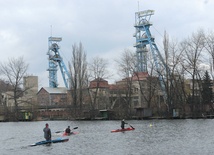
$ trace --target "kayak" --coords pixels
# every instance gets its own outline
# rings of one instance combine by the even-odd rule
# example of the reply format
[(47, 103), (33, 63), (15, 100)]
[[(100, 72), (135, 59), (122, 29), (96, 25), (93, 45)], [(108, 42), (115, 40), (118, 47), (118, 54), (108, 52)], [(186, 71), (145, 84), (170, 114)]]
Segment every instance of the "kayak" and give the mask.
[[(65, 133), (65, 130), (67, 129), (62, 130), (64, 131), (57, 131), (54, 133), (60, 136), (66, 136), (78, 134), (78, 132), (72, 132), (69, 134)], [(78, 129), (78, 127), (77, 127), (75, 127), (71, 130)]]
[(64, 132), (62, 136), (69, 136), (78, 134), (78, 132), (74, 132), (68, 133)]
[(54, 143), (65, 142), (69, 140), (68, 138), (59, 138), (52, 140), (48, 141), (44, 140), (45, 141), (41, 141), (30, 145), (30, 146), (34, 146), (47, 144)]
[(113, 132), (121, 132), (135, 130), (135, 128), (133, 128), (129, 127), (129, 128), (120, 129), (112, 130), (110, 131)]

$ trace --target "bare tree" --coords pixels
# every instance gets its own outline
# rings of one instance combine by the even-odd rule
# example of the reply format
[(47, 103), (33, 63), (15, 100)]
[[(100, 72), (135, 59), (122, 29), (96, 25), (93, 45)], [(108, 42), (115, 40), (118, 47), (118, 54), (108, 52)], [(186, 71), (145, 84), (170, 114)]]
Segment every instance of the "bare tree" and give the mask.
[(8, 82), (3, 80), (0, 80), (0, 93), (2, 96), (0, 99), (0, 104), (1, 102), (0, 109), (0, 113), (4, 115), (5, 120), (9, 120), (10, 114), (10, 109), (7, 105), (7, 100), (5, 99), (3, 94), (9, 91), (10, 91), (14, 90), (12, 89), (12, 85), (11, 87)]
[(211, 57), (210, 66), (210, 70), (212, 77), (213, 81), (214, 79), (214, 33), (213, 31), (209, 31), (207, 35), (206, 33), (205, 42), (205, 46), (206, 50), (209, 54)]
[(23, 95), (23, 91), (25, 90), (22, 90), (23, 82), (23, 77), (27, 75), (26, 74), (28, 68), (28, 64), (26, 64), (23, 58), (24, 57), (20, 57), (16, 59), (15, 58), (11, 58), (5, 63), (0, 63), (0, 71), (3, 76), (6, 80), (4, 81), (8, 81), (8, 82), (12, 87), (13, 95), (11, 96), (11, 100), (12, 98), (14, 102), (14, 115), (16, 120), (20, 119), (19, 118), (19, 107), (20, 101), (17, 99), (19, 98)]
[[(69, 63), (69, 68), (71, 75), (70, 84), (71, 82), (71, 94), (73, 101), (74, 108), (77, 109), (79, 106), (80, 111), (82, 110), (83, 100), (83, 90), (87, 88), (88, 86), (87, 67), (86, 54), (84, 51), (84, 49), (81, 42), (80, 42), (78, 47), (75, 43), (72, 47), (72, 57), (70, 62)], [(76, 116), (76, 112), (75, 110), (75, 114)]]
[(170, 40), (167, 33), (165, 32), (163, 43), (164, 47), (165, 55), (165, 59), (168, 72), (167, 71), (165, 86), (166, 84), (167, 98), (167, 103), (169, 108), (169, 112), (170, 114), (172, 113), (172, 109), (176, 108), (180, 108), (184, 110), (183, 103), (185, 103), (186, 99), (186, 94), (184, 90), (184, 75), (183, 77), (184, 71), (182, 65), (181, 66), (183, 59), (183, 50), (179, 49), (179, 45), (181, 45), (175, 40)]
[(122, 78), (132, 77), (136, 70), (137, 61), (135, 55), (135, 53), (128, 49), (124, 49), (123, 53), (120, 55), (122, 56), (115, 60), (116, 64), (117, 62), (118, 69), (120, 76), (124, 77)]
[(127, 49), (125, 49), (120, 57), (116, 60), (115, 61), (117, 64), (118, 68), (118, 72), (121, 76), (123, 79), (120, 88), (121, 90), (122, 88), (125, 93), (125, 96), (117, 96), (121, 98), (123, 98), (125, 102), (121, 103), (120, 107), (121, 107), (120, 109), (124, 110), (124, 113), (122, 113), (123, 117), (125, 117), (123, 116), (129, 117), (131, 113), (132, 99), (135, 87), (133, 84), (133, 77), (137, 75), (136, 70), (136, 63), (137, 63), (135, 55), (131, 50)]
[(193, 33), (191, 37), (183, 41), (181, 45), (182, 45), (182, 50), (184, 51), (183, 58), (184, 62), (183, 60), (182, 66), (187, 74), (187, 77), (189, 74), (192, 80), (192, 86), (191, 90), (190, 99), (189, 101), (192, 113), (194, 112), (194, 115), (198, 113), (195, 112), (198, 110), (198, 106), (200, 102), (200, 100), (195, 98), (199, 96), (197, 89), (200, 85), (199, 85), (198, 81), (201, 80), (198, 68), (202, 61), (202, 56), (205, 44), (204, 39), (205, 41), (205, 36), (203, 30), (199, 30), (195, 33)]
[[(104, 81), (104, 80), (109, 78), (110, 76), (110, 75), (107, 69), (108, 65), (108, 64), (107, 60), (104, 59), (99, 57), (94, 57), (89, 65), (89, 68), (90, 76), (93, 80), (95, 84), (94, 89), (94, 91), (90, 93), (91, 95), (91, 101), (92, 99), (91, 106), (92, 110), (97, 109), (99, 109), (101, 97), (102, 95), (101, 91), (99, 91), (100, 89), (100, 83)], [(108, 102), (108, 100), (105, 100), (105, 102)], [(101, 103), (104, 104), (109, 104), (107, 103)]]
[[(152, 104), (156, 95), (158, 98), (157, 103), (158, 101), (158, 107), (156, 108), (160, 108), (160, 92), (161, 90), (158, 78), (155, 76), (153, 76), (153, 75), (155, 71), (155, 63), (153, 59), (151, 59), (152, 55), (151, 57), (151, 53), (147, 55), (149, 56), (148, 59), (148, 78), (147, 76), (145, 83), (144, 81), (140, 81), (140, 78), (137, 73), (136, 75), (137, 75), (140, 87), (141, 95), (143, 96), (144, 100), (146, 103), (148, 108), (151, 108)], [(146, 87), (144, 86), (145, 84), (146, 86)]]
[(169, 42), (169, 48), (170, 54), (168, 55), (172, 56), (169, 58), (169, 64), (168, 64), (171, 70), (170, 79), (170, 96), (173, 107), (171, 108), (178, 108), (183, 110), (180, 112), (185, 112), (185, 105), (187, 97), (187, 95), (185, 89), (184, 73), (185, 71), (183, 67), (182, 68), (183, 56), (184, 51), (179, 48), (180, 44), (177, 41), (173, 40)]

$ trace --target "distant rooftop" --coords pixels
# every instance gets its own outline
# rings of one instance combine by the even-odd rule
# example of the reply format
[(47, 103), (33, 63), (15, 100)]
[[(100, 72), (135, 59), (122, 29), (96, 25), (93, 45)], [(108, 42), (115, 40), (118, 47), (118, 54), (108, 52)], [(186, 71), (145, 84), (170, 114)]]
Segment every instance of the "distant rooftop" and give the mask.
[(65, 93), (67, 93), (67, 88), (65, 87), (59, 87), (55, 88), (47, 87), (41, 87), (44, 89), (49, 93), (52, 94)]

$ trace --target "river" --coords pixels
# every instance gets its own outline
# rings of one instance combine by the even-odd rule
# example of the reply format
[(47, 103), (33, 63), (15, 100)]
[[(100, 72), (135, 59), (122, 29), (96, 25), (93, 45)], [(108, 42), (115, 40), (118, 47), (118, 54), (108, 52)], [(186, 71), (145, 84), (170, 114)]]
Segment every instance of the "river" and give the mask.
[[(120, 121), (50, 121), (28, 122), (0, 122), (1, 143), (0, 145), (1, 155), (74, 155), (166, 155), (170, 154), (177, 155), (207, 155), (214, 154), (214, 119), (199, 119), (195, 120), (189, 119), (179, 119), (177, 120), (127, 120), (128, 123), (135, 127), (135, 130), (131, 131), (113, 133), (109, 132), (114, 129), (120, 128)], [(52, 133), (52, 139), (60, 137), (53, 132), (59, 131), (65, 129), (69, 124), (71, 128), (78, 127), (78, 129), (72, 130), (78, 132), (80, 134), (69, 136), (69, 142), (59, 143), (55, 143), (50, 145), (46, 145), (30, 147), (30, 144), (43, 140), (43, 130), (45, 123), (49, 123)]]

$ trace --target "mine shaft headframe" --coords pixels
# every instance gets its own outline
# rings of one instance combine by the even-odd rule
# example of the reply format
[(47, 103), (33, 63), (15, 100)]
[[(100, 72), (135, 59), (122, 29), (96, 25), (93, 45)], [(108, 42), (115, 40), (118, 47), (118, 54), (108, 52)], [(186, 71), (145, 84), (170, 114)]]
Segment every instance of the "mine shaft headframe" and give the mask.
[(136, 12), (140, 17), (144, 17), (154, 15), (154, 10), (144, 10), (146, 11), (142, 11)]
[(58, 42), (62, 41), (62, 38), (60, 37), (49, 37), (48, 40), (54, 42)]
[[(142, 20), (145, 21), (147, 21), (147, 23), (150, 19), (152, 14), (153, 16), (154, 14), (154, 10), (146, 10), (144, 11), (140, 11), (135, 13), (137, 18)], [(142, 21), (138, 21), (141, 22), (142, 22)]]
[(58, 50), (59, 49), (58, 42), (62, 41), (62, 38), (60, 37), (50, 37), (48, 38), (49, 44), (49, 50), (56, 52), (55, 48), (56, 49)]

